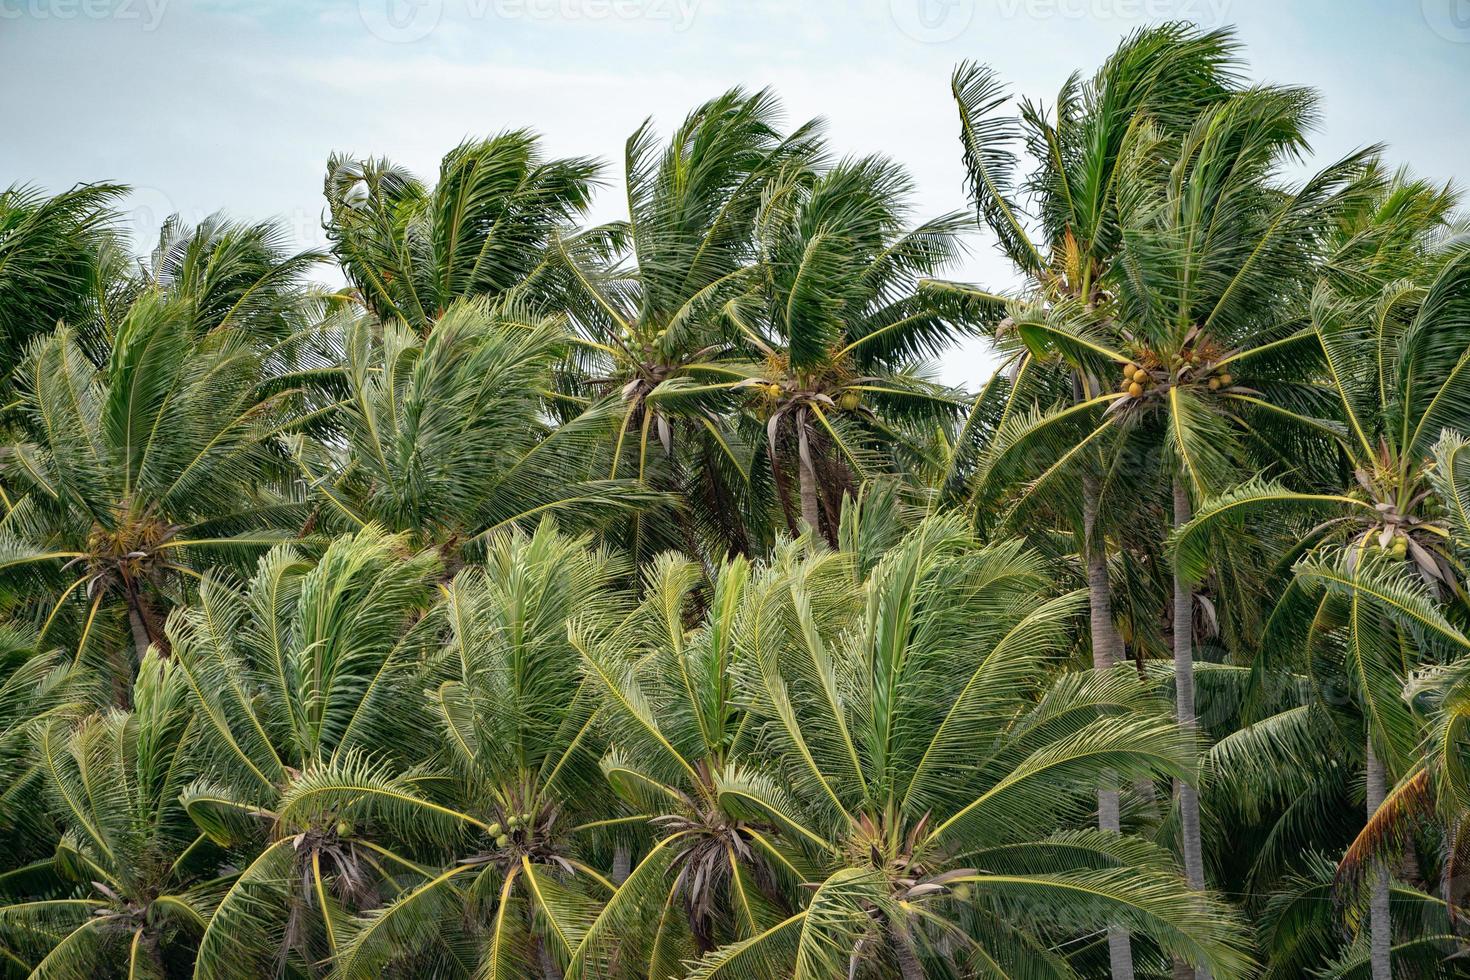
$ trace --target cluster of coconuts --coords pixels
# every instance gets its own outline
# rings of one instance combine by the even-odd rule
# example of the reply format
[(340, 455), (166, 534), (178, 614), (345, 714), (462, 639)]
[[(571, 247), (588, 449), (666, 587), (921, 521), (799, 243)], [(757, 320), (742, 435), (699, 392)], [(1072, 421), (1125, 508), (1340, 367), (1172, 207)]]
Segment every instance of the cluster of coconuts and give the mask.
[(1125, 366), (1121, 390), (1135, 398), (1140, 397), (1152, 382), (1152, 377), (1149, 372), (1137, 364), (1130, 362)]
[(1408, 539), (1403, 533), (1394, 533), (1389, 544), (1382, 545), (1378, 535), (1370, 534), (1367, 540), (1370, 547), (1376, 544), (1393, 559), (1402, 559), (1406, 557), (1408, 548)]
[[(1192, 372), (1202, 367), (1208, 370), (1209, 366), (1199, 351), (1189, 349), (1174, 355), (1171, 359), (1171, 365), (1176, 372), (1188, 371)], [(1209, 377), (1206, 383), (1209, 390), (1216, 391), (1230, 386), (1234, 380), (1229, 373), (1222, 372)]]
[(622, 342), (636, 351), (640, 356), (647, 357), (651, 356), (657, 347), (667, 335), (667, 328), (663, 328), (656, 331), (651, 339), (645, 341), (641, 339), (633, 328), (624, 326), (619, 332)]
[(500, 822), (495, 822), (490, 825), (488, 831), (493, 838), (495, 846), (499, 849), (504, 849), (509, 846), (512, 834), (518, 836), (533, 829), (532, 818), (530, 814), (523, 813), (508, 815), (503, 826)]
[(783, 389), (781, 385), (773, 382), (764, 382), (755, 386), (766, 401), (773, 403), (779, 400), (783, 393)]

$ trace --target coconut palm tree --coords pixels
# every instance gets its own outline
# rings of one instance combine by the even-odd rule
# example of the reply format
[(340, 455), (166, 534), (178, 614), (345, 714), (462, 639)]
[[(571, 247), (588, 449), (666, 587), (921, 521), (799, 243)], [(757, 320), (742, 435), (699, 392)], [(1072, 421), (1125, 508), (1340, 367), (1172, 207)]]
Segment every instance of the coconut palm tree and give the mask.
[(842, 496), (855, 494), (856, 485), (906, 441), (915, 452), (915, 433), (927, 433), (958, 413), (960, 396), (924, 378), (914, 362), (943, 348), (966, 324), (937, 293), (917, 291), (918, 282), (939, 273), (959, 255), (960, 216), (948, 215), (906, 227), (912, 185), (901, 167), (879, 156), (843, 162), (811, 178), (798, 173), (770, 194), (757, 222), (763, 275), (760, 316), (743, 327), (759, 358), (746, 385), (758, 392), (756, 407), (767, 433), (767, 455), (778, 487), (784, 485), (783, 470), (797, 469), (802, 520), (835, 545)]
[[(677, 976), (682, 963), (728, 942), (750, 939), (795, 910), (799, 880), (771, 837), (771, 828), (757, 826), (723, 804), (717, 788), (721, 780), (739, 769), (755, 749), (756, 732), (739, 702), (735, 682), (743, 640), (751, 622), (746, 614), (752, 577), (776, 572), (755, 570), (740, 556), (727, 560), (718, 571), (705, 603), (698, 602), (702, 573), (697, 564), (671, 553), (647, 568), (644, 603), (619, 628), (600, 637), (574, 636), (586, 662), (587, 675), (601, 685), (612, 749), (602, 763), (606, 778), (640, 820), (654, 827), (657, 837), (588, 930), (570, 963), (569, 977)], [(688, 625), (691, 609), (705, 609), (694, 628)]]
[(1170, 722), (1138, 679), (1118, 670), (1048, 677), (1047, 662), (1063, 648), (1085, 596), (1078, 592), (1045, 599), (1038, 557), (1015, 544), (978, 548), (959, 517), (931, 517), (877, 563), (856, 590), (853, 558), (833, 551), (796, 563), (748, 603), (757, 622), (740, 680), (771, 752), (769, 764), (726, 775), (717, 786), (726, 805), (778, 830), (777, 845), (810, 889), (804, 908), (764, 932), (703, 957), (690, 976), (931, 976), (1027, 968), (1050, 976), (1070, 973), (1062, 948), (1076, 936), (1118, 921), (1172, 952), (1226, 975), (1240, 975), (1249, 963), (1227, 912), (1210, 898), (1200, 902), (1170, 865), (1168, 854), (1134, 838), (1071, 829), (1092, 810), (1098, 778), (1107, 769), (1129, 778), (1163, 771), (1184, 778), (1191, 770), (1188, 735)]
[(151, 288), (186, 301), (196, 334), (227, 328), (241, 329), (264, 343), (282, 340), (310, 325), (315, 308), (309, 300), (314, 289), (306, 276), (328, 256), (315, 250), (292, 251), (288, 226), (278, 221), (239, 222), (217, 213), (190, 227), (175, 215), (165, 220), (148, 261), (140, 263), (135, 282), (114, 290), (116, 297), (106, 307), (109, 321), (127, 313), (127, 305), (118, 299), (132, 300), (139, 290)]
[[(1424, 744), (1430, 750), (1425, 763), (1448, 808), (1448, 815), (1456, 825), (1463, 814), (1470, 811), (1470, 785), (1467, 781), (1462, 749), (1467, 712), (1464, 669), (1468, 663), (1458, 649), (1459, 658), (1447, 669), (1427, 672), (1411, 681), (1411, 690), (1429, 703), (1432, 729)], [(1460, 573), (1463, 589), (1466, 568), (1470, 568), (1470, 512), (1465, 506), (1470, 500), (1470, 443), (1460, 431), (1446, 429), (1435, 447), (1433, 467), (1429, 475), (1441, 510), (1443, 526), (1449, 533), (1442, 547), (1448, 555), (1451, 568)], [(1443, 591), (1436, 589), (1427, 596), (1445, 617), (1462, 626), (1462, 599), (1446, 606)], [(1414, 616), (1400, 614), (1404, 622), (1414, 622)], [(1457, 637), (1450, 636), (1453, 647), (1461, 646)]]
[(189, 816), (216, 844), (250, 851), (201, 938), (195, 976), (219, 978), (302, 972), (336, 950), (350, 910), (378, 901), (395, 876), (427, 875), (422, 866), (380, 842), (397, 843), (387, 828), (357, 824), (350, 808), (327, 809), (312, 793), (323, 784), (373, 781), (393, 788), (432, 751), (431, 723), (416, 679), (419, 659), (432, 633), (432, 623), (420, 623), (431, 604), (431, 581), (441, 567), (433, 553), (411, 551), (406, 540), (371, 527), (333, 541), (314, 563), (290, 546), (277, 546), (261, 559), (255, 575), (241, 588), (219, 572), (206, 575), (195, 603), (171, 616), (167, 631), (178, 675), (197, 716), (194, 755), (210, 763), (200, 779), (183, 788), (182, 799)]
[(622, 563), (582, 538), (561, 535), (548, 520), (531, 534), (513, 530), (495, 537), (484, 563), (465, 568), (447, 587), (436, 615), (445, 641), (422, 678), (439, 745), (413, 786), (398, 787), (347, 778), (323, 779), (298, 791), (286, 808), (325, 808), (358, 824), (384, 821), (438, 831), (444, 847), (434, 871), (402, 889), (395, 899), (346, 923), (336, 967), (342, 977), (407, 976), (559, 977), (586, 927), (615, 887), (593, 865), (602, 829), (621, 815), (597, 766), (602, 744), (592, 722), (601, 703), (596, 685), (585, 678), (568, 627), (594, 636), (626, 615), (626, 597), (610, 587), (627, 572)]
[[(950, 83), (959, 113), (967, 177), (976, 211), (1027, 284), (1024, 300), (1028, 305), (1080, 300), (1088, 308), (1107, 301), (1122, 241), (1119, 174), (1128, 133), (1145, 122), (1173, 135), (1182, 133), (1207, 108), (1227, 96), (1238, 84), (1237, 46), (1230, 30), (1202, 32), (1188, 24), (1167, 24), (1130, 34), (1089, 81), (1070, 77), (1055, 100), (1055, 118), (1042, 106), (1023, 100), (1013, 116), (1003, 114), (1011, 100), (994, 71), (968, 62), (956, 70)], [(1115, 664), (1122, 654), (1111, 620), (1106, 547), (1098, 529), (1098, 472), (1083, 474), (1082, 523), (1090, 593), (1093, 642), (1099, 666)], [(1005, 308), (1002, 296), (951, 283), (929, 283), (926, 287), (960, 301), (991, 306), (992, 339), (1013, 358), (1009, 402), (991, 427), (1003, 431), (1037, 386), (1045, 367), (1015, 335), (1014, 320), (1004, 321), (993, 311)], [(1036, 155), (1036, 169), (1023, 183), (1027, 203), (1017, 200), (1016, 175), (1020, 145)], [(1100, 392), (1101, 380), (1081, 373), (1075, 377), (1075, 401), (1085, 401)], [(1026, 227), (1033, 211), (1036, 225), (1034, 233)]]
[[(1403, 973), (1447, 976), (1448, 958), (1459, 947), (1453, 935), (1456, 912), (1449, 908), (1442, 883), (1454, 861), (1438, 847), (1442, 834), (1419, 820), (1433, 808), (1423, 794), (1422, 770), (1414, 771), (1394, 794), (1400, 805), (1381, 809), (1370, 823), (1388, 831), (1365, 830), (1360, 814), (1363, 761), (1351, 744), (1365, 742), (1363, 715), (1324, 704), (1321, 695), (1323, 658), (1299, 674), (1276, 669), (1265, 675), (1256, 667), (1203, 663), (1197, 676), (1201, 691), (1239, 707), (1236, 716), (1215, 723), (1224, 732), (1210, 750), (1211, 779), (1202, 798), (1213, 818), (1207, 832), (1215, 843), (1222, 888), (1240, 892), (1257, 922), (1264, 977), (1281, 980), (1308, 975), (1330, 977), (1369, 976), (1372, 966), (1371, 929), (1344, 928), (1369, 914), (1360, 882), (1364, 839), (1398, 842), (1395, 880), (1390, 887), (1393, 926), (1393, 963)], [(1340, 865), (1326, 855), (1348, 854)]]
[(223, 854), (188, 820), (179, 793), (198, 769), (196, 729), (178, 669), (154, 650), (140, 666), (128, 712), (112, 708), (76, 722), (58, 716), (38, 723), (35, 752), (45, 771), (48, 797), (64, 833), (46, 874), (33, 874), (33, 890), (6, 887), (0, 906), (0, 947), (8, 970), (35, 978), (99, 976), (157, 977), (185, 975), (191, 967), (196, 944), (230, 879)]
[(324, 188), (329, 212), (325, 227), (333, 253), (366, 306), (383, 322), (400, 322), (419, 335), (427, 335), (433, 324), (456, 300), (470, 298), (497, 299), (510, 292), (534, 294), (546, 250), (586, 210), (601, 167), (591, 158), (545, 159), (538, 136), (524, 129), (463, 143), (443, 157), (438, 183), (431, 189), (402, 168), (385, 159), (363, 159), (334, 154), (328, 162)]
[[(651, 392), (670, 379), (738, 381), (744, 376), (721, 362), (741, 350), (741, 341), (721, 312), (749, 292), (759, 275), (755, 223), (769, 188), (782, 174), (815, 160), (821, 152), (817, 125), (808, 123), (783, 136), (778, 103), (770, 92), (747, 93), (736, 88), (694, 109), (662, 148), (650, 119), (636, 130), (625, 147), (628, 218), (607, 228), (604, 235), (557, 239), (552, 245), (553, 269), (577, 329), (587, 341), (579, 390), (610, 401), (619, 414), (609, 475), (634, 474), (659, 490), (679, 489), (692, 506), (662, 543), (700, 554), (706, 549), (699, 532), (714, 538), (713, 550), (749, 553), (760, 543), (761, 508), (748, 506), (746, 491), (758, 446), (736, 445), (724, 418), (695, 412), (686, 425), (646, 400)], [(653, 529), (635, 521), (633, 543), (640, 556), (658, 551)], [(719, 512), (730, 508), (749, 516), (745, 522)], [(609, 242), (624, 246), (609, 255)]]
[(64, 321), (79, 327), (91, 321), (100, 297), (107, 296), (110, 274), (119, 253), (117, 208), (127, 189), (115, 183), (82, 184), (53, 197), (23, 185), (13, 185), (0, 192), (0, 356), (7, 367), (0, 379), (0, 405), (9, 406), (13, 374), (31, 341)]
[(938, 351), (955, 333), (955, 305), (938, 293), (917, 291), (919, 279), (937, 273), (958, 254), (960, 221), (954, 214), (906, 228), (912, 186), (902, 168), (882, 157), (847, 160), (821, 172), (793, 168), (771, 187), (755, 221), (761, 264), (757, 286), (725, 309), (756, 360), (725, 365), (743, 376), (723, 381), (673, 377), (648, 394), (646, 403), (670, 414), (714, 418), (729, 412), (731, 398), (741, 399), (764, 431), (767, 461), (790, 532), (797, 533), (788, 473), (797, 470), (801, 519), (835, 544), (841, 500), (880, 467), (894, 467), (906, 441), (910, 454), (920, 453), (919, 440), (960, 410), (960, 395), (925, 379), (912, 367), (915, 358)]
[[(1238, 87), (1239, 62), (1234, 37), (1228, 30), (1203, 32), (1188, 24), (1167, 24), (1130, 34), (1090, 80), (1071, 76), (1056, 97), (1054, 112), (1027, 100), (1011, 111), (1008, 96), (993, 70), (969, 62), (958, 67), (950, 83), (959, 113), (968, 183), (977, 213), (1027, 284), (1019, 301), (1031, 306), (1076, 301), (1089, 309), (1108, 302), (1123, 240), (1118, 206), (1123, 146), (1133, 128), (1146, 122), (1170, 133), (1181, 134), (1203, 111)], [(1038, 359), (1016, 335), (1013, 319), (1001, 319), (1005, 300), (994, 293), (952, 283), (930, 283), (927, 288), (960, 303), (990, 308), (991, 338), (1008, 359), (1003, 371), (984, 389), (957, 441), (946, 478), (951, 485), (963, 467), (969, 505), (981, 516), (998, 509), (1018, 482), (1033, 478), (1048, 465), (990, 469), (996, 453), (1034, 418), (1028, 407), (1084, 403), (1099, 393), (1104, 383), (1091, 372), (1066, 370), (1053, 359)], [(1022, 527), (1049, 526), (1053, 515), (1079, 529), (1077, 553), (1082, 556), (1089, 591), (1090, 625), (1094, 667), (1114, 667), (1126, 656), (1116, 625), (1110, 583), (1106, 526), (1137, 527), (1137, 498), (1099, 499), (1106, 462), (1094, 446), (1082, 455), (1079, 497), (1053, 494), (1046, 503), (1061, 514), (1041, 516), (1028, 507)], [(1110, 933), (1111, 967), (1115, 980), (1134, 975), (1126, 934)], [(1104, 830), (1120, 829), (1117, 789), (1105, 785), (1099, 795), (1099, 827)], [(1017, 190), (1018, 147), (1025, 147), (1036, 159), (1035, 169)]]
[[(1454, 201), (1445, 188), (1400, 178), (1344, 218), (1333, 239), (1335, 251), (1311, 305), (1311, 334), (1327, 367), (1326, 384), (1342, 427), (1338, 438), (1351, 482), (1331, 493), (1295, 491), (1279, 482), (1254, 481), (1212, 498), (1177, 538), (1176, 559), (1185, 576), (1201, 576), (1209, 543), (1266, 514), (1294, 514), (1317, 523), (1300, 545), (1291, 541), (1292, 556), (1306, 555), (1271, 616), (1281, 649), (1296, 649), (1310, 657), (1321, 642), (1328, 644), (1363, 713), (1368, 742), (1365, 760), (1370, 820), (1383, 801), (1392, 775), (1408, 771), (1419, 735), (1417, 722), (1400, 695), (1415, 658), (1404, 659), (1404, 634), (1363, 602), (1355, 591), (1344, 609), (1337, 588), (1361, 575), (1393, 574), (1404, 562), (1446, 596), (1460, 589), (1444, 511), (1433, 498), (1434, 446), (1443, 426), (1463, 427), (1470, 404), (1461, 393), (1470, 344), (1465, 310), (1470, 309), (1470, 249), (1434, 244)], [(1375, 976), (1389, 976), (1389, 881), (1379, 874), (1373, 904)], [(1346, 626), (1346, 641), (1334, 643), (1326, 624)]]
[(74, 718), (86, 711), (88, 702), (96, 698), (87, 674), (72, 669), (62, 649), (38, 650), (34, 630), (19, 624), (0, 624), (0, 785), (7, 787), (0, 794), (0, 863), (6, 870), (0, 873), (0, 883), (26, 875), (29, 862), (44, 855), (48, 862), (58, 831), (40, 794), (44, 787), (44, 768), (31, 751), (38, 731), (58, 718)]
[[(1072, 300), (1021, 312), (1015, 327), (1027, 346), (1064, 357), (1078, 369), (1101, 378), (1114, 371), (1124, 376), (1122, 389), (1104, 392), (1032, 424), (1001, 451), (1014, 459), (1038, 451), (1055, 462), (1028, 487), (1028, 494), (1075, 479), (1079, 459), (1093, 446), (1104, 446), (1113, 461), (1101, 492), (1123, 493), (1123, 484), (1160, 486), (1174, 527), (1187, 523), (1195, 501), (1227, 487), (1232, 473), (1262, 453), (1282, 468), (1300, 470), (1319, 457), (1298, 433), (1333, 433), (1318, 417), (1329, 408), (1322, 391), (1309, 382), (1316, 340), (1298, 311), (1334, 220), (1366, 196), (1375, 181), (1372, 150), (1352, 154), (1291, 189), (1274, 185), (1274, 173), (1302, 149), (1315, 102), (1312, 94), (1298, 89), (1256, 88), (1233, 95), (1206, 110), (1176, 145), (1152, 125), (1136, 126), (1122, 152), (1120, 212), (1124, 245), (1115, 279), (1118, 295), (1105, 309)], [(1176, 574), (1171, 618), (1176, 677), (1176, 710), (1181, 726), (1193, 729), (1196, 717), (1193, 671), (1194, 593), (1184, 575)], [(1204, 887), (1197, 791), (1186, 782), (1178, 787), (1184, 860), (1191, 882)]]
[(298, 336), (263, 346), (247, 332), (227, 329), (196, 335), (192, 300), (148, 291), (129, 306), (103, 368), (91, 365), (74, 331), (64, 326), (31, 345), (21, 384), (25, 431), (4, 449), (5, 480), (16, 491), (0, 516), (0, 598), (14, 615), (33, 619), (44, 643), (59, 628), (78, 658), (94, 656), (93, 641), (118, 609), (132, 632), (136, 663), (150, 643), (166, 643), (162, 627), (169, 608), (183, 599), (186, 584), (215, 562), (256, 554), (298, 528), (303, 514), (274, 441), (303, 420), (297, 389), (272, 370), (293, 360)]
[(607, 412), (587, 411), (555, 427), (549, 403), (556, 365), (565, 355), (568, 338), (558, 318), (533, 315), (511, 304), (494, 310), (482, 299), (454, 303), (423, 338), (401, 326), (356, 316), (345, 323), (345, 392), (319, 438), (294, 441), (296, 460), (313, 491), (321, 498), (323, 525), (349, 531), (374, 522), (456, 555), (461, 548), (481, 549), (498, 530), (515, 526), (534, 527), (544, 515), (555, 513), (568, 526), (604, 527), (619, 515), (659, 504), (659, 498), (630, 481), (607, 480), (597, 464), (606, 461)]

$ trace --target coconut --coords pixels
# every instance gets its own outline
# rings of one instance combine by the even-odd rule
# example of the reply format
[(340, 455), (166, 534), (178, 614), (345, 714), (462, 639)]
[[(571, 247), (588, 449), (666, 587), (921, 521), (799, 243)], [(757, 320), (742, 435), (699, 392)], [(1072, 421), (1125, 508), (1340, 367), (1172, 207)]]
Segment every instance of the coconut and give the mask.
[(1140, 368), (1133, 373), (1132, 380), (1140, 384), (1145, 382), (1149, 377), (1147, 372)]
[(1217, 390), (1222, 386), (1219, 378), (1211, 378), (1208, 382), (1208, 388), (1211, 390)]
[(488, 829), (490, 836), (497, 837), (501, 835), (502, 831), (502, 825), (496, 821), (490, 825)]
[(1402, 535), (1395, 535), (1389, 549), (1389, 554), (1396, 559), (1402, 559), (1406, 556), (1408, 547), (1408, 540)]
[(513, 830), (517, 828), (520, 822), (519, 816), (511, 815), (513, 816), (508, 817), (506, 822), (509, 829)]
[(1228, 386), (1232, 383), (1233, 379), (1231, 375), (1226, 373), (1220, 375), (1220, 382), (1222, 386)]
[(1136, 382), (1129, 384), (1128, 390), (1128, 394), (1135, 398), (1141, 396), (1144, 390), (1142, 385)]
[(495, 845), (497, 848), (504, 849), (509, 845), (509, 837), (502, 834), (495, 839)]
[(850, 412), (854, 411), (860, 407), (862, 400), (861, 395), (857, 390), (849, 389), (842, 392), (838, 400), (838, 405), (842, 410)]

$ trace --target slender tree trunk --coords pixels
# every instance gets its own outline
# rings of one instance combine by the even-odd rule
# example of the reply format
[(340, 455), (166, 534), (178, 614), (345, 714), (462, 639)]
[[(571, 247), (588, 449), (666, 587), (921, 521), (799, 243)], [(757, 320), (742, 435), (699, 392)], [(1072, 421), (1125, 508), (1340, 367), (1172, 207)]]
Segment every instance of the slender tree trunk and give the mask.
[[(1098, 489), (1096, 479), (1090, 473), (1083, 476), (1083, 519), (1084, 549), (1089, 593), (1090, 627), (1094, 667), (1101, 670), (1116, 667), (1121, 660), (1121, 644), (1112, 619), (1106, 548), (1098, 526)], [(1115, 925), (1108, 928), (1109, 957), (1112, 980), (1133, 980), (1134, 967), (1128, 930)], [(1116, 780), (1105, 778), (1098, 792), (1098, 826), (1101, 831), (1117, 833), (1121, 830), (1119, 791)]]
[(563, 980), (564, 974), (552, 955), (544, 939), (537, 939), (536, 948), (538, 963), (543, 980)]
[[(1181, 727), (1192, 733), (1197, 725), (1192, 645), (1193, 593), (1176, 569), (1174, 576), (1173, 617), (1173, 643), (1177, 718)], [(1182, 848), (1186, 875), (1189, 886), (1196, 891), (1203, 891), (1205, 885), (1200, 828), (1200, 815), (1198, 795), (1195, 787), (1182, 781), (1177, 787), (1181, 818)], [(1173, 524), (1176, 529), (1189, 521), (1193, 511), (1188, 490), (1180, 477), (1176, 475), (1173, 484)], [(1202, 967), (1195, 970), (1196, 980), (1208, 980), (1210, 973)]]
[(619, 884), (623, 883), (629, 875), (631, 870), (631, 850), (625, 845), (620, 844), (615, 846), (612, 863), (611, 876), (614, 883)]
[(814, 537), (820, 540), (825, 540), (821, 530), (818, 479), (810, 454), (810, 447), (805, 428), (804, 420), (798, 420), (800, 494), (802, 518), (810, 528)]
[(906, 930), (895, 936), (895, 949), (900, 969), (902, 980), (926, 980), (926, 974), (916, 952), (913, 937)]
[(1098, 489), (1096, 479), (1089, 474), (1083, 478), (1083, 513), (1087, 578), (1089, 594), (1090, 628), (1094, 668), (1115, 667), (1121, 661), (1121, 642), (1113, 623), (1108, 575), (1106, 548), (1098, 529)]
[[(1383, 861), (1375, 859), (1371, 871), (1371, 888), (1369, 921), (1370, 933), (1370, 961), (1373, 980), (1392, 980), (1391, 952), (1392, 934), (1390, 911), (1390, 883), (1386, 865)], [(1387, 792), (1385, 770), (1374, 749), (1370, 735), (1367, 745), (1366, 760), (1366, 813), (1370, 820), (1382, 804)]]
[(139, 598), (131, 582), (124, 585), (125, 598), (129, 621), (136, 651), (137, 662), (141, 663), (152, 640), (141, 607)]

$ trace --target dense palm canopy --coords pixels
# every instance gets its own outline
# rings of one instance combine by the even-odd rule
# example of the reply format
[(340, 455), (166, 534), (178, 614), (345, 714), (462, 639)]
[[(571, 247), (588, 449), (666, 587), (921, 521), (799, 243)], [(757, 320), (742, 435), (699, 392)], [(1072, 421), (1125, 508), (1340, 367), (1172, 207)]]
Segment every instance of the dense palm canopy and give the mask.
[[(734, 89), (699, 105), (665, 137), (648, 121), (626, 142), (624, 218), (587, 224), (603, 163), (548, 155), (529, 129), (469, 140), (448, 153), (432, 186), (385, 159), (333, 155), (325, 179), (327, 252), (293, 251), (276, 223), (170, 219), (139, 256), (119, 231), (123, 186), (90, 183), (56, 195), (17, 185), (0, 197), (0, 976), (50, 978), (876, 978), (1453, 977), (1464, 975), (1470, 817), (1470, 247), (1457, 193), (1387, 166), (1381, 147), (1309, 166), (1319, 107), (1311, 90), (1250, 83), (1233, 34), (1174, 23), (1132, 33), (1094, 73), (1067, 78), (1052, 104), (1011, 100), (996, 71), (965, 62), (950, 79), (972, 214), (916, 215), (913, 182), (889, 157), (833, 154), (817, 122), (787, 127), (772, 92)], [(976, 333), (989, 337), (1000, 367), (958, 389), (936, 383), (930, 361)], [(1009, 289), (946, 279), (976, 230), (1014, 267)]]
[(411, 329), (425, 335), (455, 300), (470, 297), (499, 297), (512, 293), (539, 293), (544, 252), (586, 208), (600, 169), (591, 159), (543, 160), (536, 135), (520, 130), (462, 144), (444, 157), (438, 184), (431, 188), (386, 159), (364, 160), (335, 155), (329, 160), (325, 188), (329, 212), (326, 228), (336, 258), (356, 288), (359, 301), (382, 319), (401, 321)]

